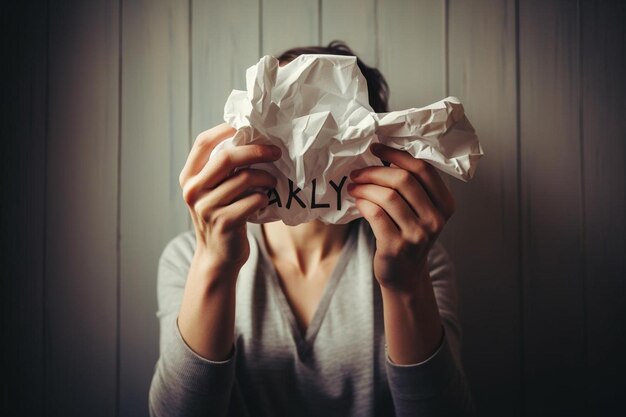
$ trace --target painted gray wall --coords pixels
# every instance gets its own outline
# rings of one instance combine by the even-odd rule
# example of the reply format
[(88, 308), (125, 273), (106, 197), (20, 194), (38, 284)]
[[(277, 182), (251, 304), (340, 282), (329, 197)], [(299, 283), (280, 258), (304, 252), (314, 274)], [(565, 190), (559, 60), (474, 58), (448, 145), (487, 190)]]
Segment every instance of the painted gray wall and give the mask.
[(458, 211), (442, 237), (457, 266), (461, 292), (465, 366), (482, 416), (614, 415), (626, 385), (623, 353), (626, 349), (626, 221), (626, 93), (624, 75), (626, 48), (626, 6), (621, 1), (429, 0), (315, 0), (153, 1), (147, 0), (41, 1), (1, 7), (2, 155), (1, 252), (3, 257), (0, 327), (3, 331), (1, 416), (146, 416), (148, 387), (158, 353), (155, 286), (158, 255), (168, 240), (190, 225), (176, 179), (196, 134), (222, 121), (222, 105), (231, 89), (244, 87), (244, 70), (261, 57), (297, 45), (326, 43), (334, 39), (345, 39), (368, 63), (379, 67), (389, 80), (393, 109), (423, 106), (450, 94), (461, 98), (487, 152), (472, 183), (448, 181), (458, 201)]

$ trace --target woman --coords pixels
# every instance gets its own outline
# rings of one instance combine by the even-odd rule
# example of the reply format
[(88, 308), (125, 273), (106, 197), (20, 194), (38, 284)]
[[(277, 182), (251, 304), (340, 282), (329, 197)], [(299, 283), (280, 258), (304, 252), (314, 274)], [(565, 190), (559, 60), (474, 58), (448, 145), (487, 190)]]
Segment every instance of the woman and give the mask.
[[(158, 289), (161, 349), (150, 392), (150, 407), (152, 416), (277, 416), (322, 415), (326, 416), (409, 415), (413, 416), (468, 415), (474, 410), (460, 361), (456, 293), (453, 271), (447, 255), (436, 240), (454, 210), (454, 200), (434, 167), (405, 153), (381, 145), (370, 150), (387, 164), (351, 172), (349, 189), (363, 218), (344, 225), (326, 225), (316, 220), (290, 228), (279, 221), (262, 225), (246, 223), (247, 217), (268, 204), (267, 194), (253, 190), (274, 188), (277, 180), (266, 172), (254, 168), (234, 169), (279, 159), (281, 150), (272, 146), (246, 145), (226, 150), (207, 163), (212, 148), (235, 132), (228, 125), (217, 126), (199, 135), (179, 177), (196, 232), (186, 232), (168, 243), (160, 260)], [(357, 61), (368, 85), (370, 103), (376, 112), (387, 112), (388, 87), (380, 72)], [(346, 45), (334, 42), (327, 47), (294, 48), (277, 58), (283, 64), (304, 53), (354, 55)]]

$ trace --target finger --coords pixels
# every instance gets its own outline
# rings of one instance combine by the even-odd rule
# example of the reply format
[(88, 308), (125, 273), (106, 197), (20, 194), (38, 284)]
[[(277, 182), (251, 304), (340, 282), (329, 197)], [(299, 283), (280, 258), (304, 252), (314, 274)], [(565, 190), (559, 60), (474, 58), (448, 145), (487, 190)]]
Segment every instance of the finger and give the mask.
[(212, 214), (209, 214), (209, 218), (204, 217), (206, 221), (211, 221), (214, 227), (220, 228), (223, 232), (245, 224), (250, 216), (259, 210), (267, 206), (268, 202), (268, 198), (265, 193), (257, 192), (253, 192), (229, 205), (218, 208)]
[(409, 234), (414, 232), (418, 225), (419, 221), (416, 215), (399, 193), (392, 188), (385, 187), (373, 184), (359, 184), (351, 183), (348, 187), (348, 193), (354, 197), (367, 200), (383, 208), (388, 215), (403, 233)]
[(433, 222), (440, 214), (418, 180), (408, 171), (404, 169), (396, 167), (388, 167), (372, 166), (350, 172), (350, 177), (354, 183), (369, 183), (395, 189), (408, 203), (410, 207), (414, 210), (418, 217), (428, 223)]
[(383, 208), (372, 202), (364, 199), (357, 198), (355, 201), (356, 207), (370, 225), (377, 241), (377, 246), (381, 249), (385, 249), (386, 242), (392, 240), (399, 235), (399, 231), (397, 227), (388, 215)]
[(187, 158), (185, 165), (181, 171), (179, 179), (182, 187), (186, 179), (198, 173), (207, 162), (211, 152), (218, 143), (234, 135), (236, 131), (225, 122), (208, 130), (198, 135)]
[(234, 169), (251, 165), (258, 163), (271, 162), (275, 161), (281, 157), (281, 150), (277, 146), (271, 145), (262, 145), (254, 144), (252, 145), (244, 145), (226, 149), (217, 154), (214, 161), (210, 161), (201, 172), (198, 176), (205, 186), (211, 188), (215, 186), (230, 174)]
[(197, 193), (202, 189), (209, 189), (214, 187), (230, 175), (235, 168), (252, 165), (256, 163), (271, 162), (280, 158), (281, 151), (278, 147), (271, 145), (258, 145), (244, 145), (226, 149), (217, 154), (215, 158), (208, 162), (204, 167), (199, 174), (195, 175), (186, 182), (183, 187), (183, 197), (188, 204), (193, 204)]
[(200, 212), (206, 212), (216, 208), (230, 204), (241, 197), (243, 193), (256, 187), (267, 188), (275, 188), (277, 180), (274, 176), (265, 171), (258, 169), (247, 168), (239, 171), (231, 177), (224, 181), (218, 186), (198, 199), (195, 204), (195, 209)]
[(455, 205), (454, 200), (448, 188), (436, 169), (430, 164), (423, 160), (415, 158), (407, 152), (396, 149), (378, 143), (371, 146), (372, 153), (382, 159), (387, 161), (396, 166), (407, 170), (414, 174), (429, 196), (431, 200), (446, 218), (451, 217), (455, 209)]

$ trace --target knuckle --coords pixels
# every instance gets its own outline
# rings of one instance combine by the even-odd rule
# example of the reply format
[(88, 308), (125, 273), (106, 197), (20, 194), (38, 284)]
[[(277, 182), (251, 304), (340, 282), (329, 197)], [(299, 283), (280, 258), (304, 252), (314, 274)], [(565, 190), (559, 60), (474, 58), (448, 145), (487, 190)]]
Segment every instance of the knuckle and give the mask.
[(204, 147), (209, 146), (212, 142), (212, 135), (210, 134), (210, 130), (206, 130), (197, 135), (195, 142), (199, 147)]
[(417, 226), (412, 229), (404, 236), (403, 236), (406, 242), (412, 245), (417, 245), (415, 246), (421, 245), (428, 244), (430, 240), (428, 233), (420, 226)]
[(397, 184), (398, 186), (410, 183), (413, 178), (411, 174), (408, 171), (404, 170), (400, 170), (397, 176)]
[(229, 166), (232, 159), (231, 150), (229, 149), (225, 149), (218, 153), (216, 157), (216, 165), (221, 168), (225, 168)]
[(425, 173), (428, 169), (428, 163), (423, 160), (419, 159), (417, 159), (415, 163), (415, 170), (418, 175), (421, 175)]
[(206, 136), (207, 131), (206, 131), (199, 133), (196, 137), (194, 143), (201, 145), (205, 142), (206, 138), (207, 134)]
[(416, 232), (415, 233), (415, 245), (427, 245), (431, 242), (430, 235), (422, 228), (418, 228)]
[(252, 201), (254, 206), (263, 205), (268, 201), (268, 196), (264, 193), (259, 192), (255, 192), (252, 196)]
[(266, 157), (267, 157), (268, 153), (264, 147), (260, 145), (256, 145), (252, 150), (252, 156), (256, 159), (262, 159)]
[(240, 171), (239, 170), (238, 176), (239, 180), (243, 183), (246, 184), (251, 182), (254, 178), (254, 177), (250, 171), (251, 170), (245, 169)]
[(384, 210), (379, 206), (373, 206), (370, 210), (370, 217), (374, 220), (379, 221), (377, 220), (381, 220), (384, 218), (385, 214)]
[(399, 195), (395, 190), (391, 189), (386, 189), (383, 194), (383, 197), (386, 201), (393, 202), (397, 201)]
[(403, 199), (401, 198), (399, 193), (395, 190), (391, 188), (387, 190), (390, 190), (385, 192), (384, 197), (386, 201), (392, 204), (396, 204), (399, 201)]
[(187, 183), (183, 186), (182, 191), (182, 195), (183, 199), (187, 205), (193, 205), (194, 201), (195, 187), (194, 187), (190, 184)]
[(442, 231), (445, 225), (445, 220), (442, 215), (437, 214), (432, 217), (429, 223), (430, 229), (433, 233), (438, 233)]

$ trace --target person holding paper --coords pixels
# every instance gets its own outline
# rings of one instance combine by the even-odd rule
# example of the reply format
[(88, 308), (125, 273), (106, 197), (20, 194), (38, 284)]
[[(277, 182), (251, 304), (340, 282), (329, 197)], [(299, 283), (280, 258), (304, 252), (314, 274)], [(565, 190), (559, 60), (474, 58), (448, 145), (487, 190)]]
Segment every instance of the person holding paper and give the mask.
[[(158, 295), (161, 330), (160, 353), (150, 391), (151, 416), (451, 416), (474, 415), (473, 403), (460, 358), (460, 329), (454, 272), (449, 257), (436, 239), (455, 209), (454, 200), (435, 168), (403, 151), (375, 143), (369, 151), (386, 164), (353, 170), (346, 188), (362, 217), (344, 224), (326, 224), (316, 220), (290, 227), (280, 222), (254, 224), (246, 221), (269, 204), (268, 190), (276, 188), (277, 177), (250, 165), (275, 162), (281, 157), (281, 149), (273, 145), (251, 144), (231, 147), (210, 158), (213, 148), (236, 133), (227, 123), (203, 132), (196, 140), (179, 178), (195, 229), (173, 239), (164, 250), (159, 263)], [(376, 112), (387, 112), (388, 87), (381, 73), (357, 60), (367, 84), (370, 104)], [(346, 45), (332, 42), (328, 47), (293, 48), (277, 58), (284, 65), (302, 54), (354, 55)]]

